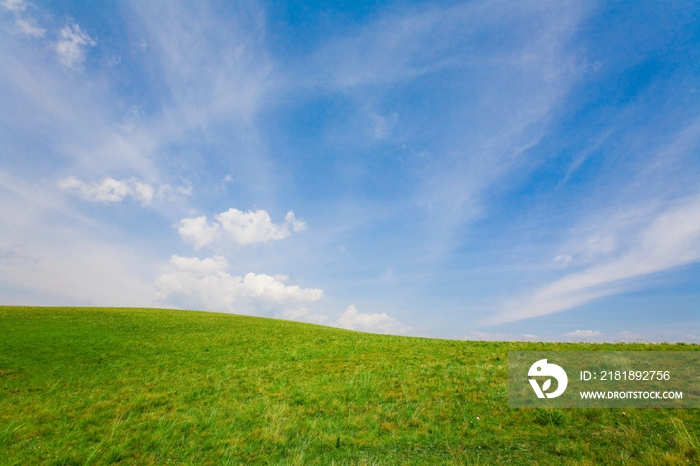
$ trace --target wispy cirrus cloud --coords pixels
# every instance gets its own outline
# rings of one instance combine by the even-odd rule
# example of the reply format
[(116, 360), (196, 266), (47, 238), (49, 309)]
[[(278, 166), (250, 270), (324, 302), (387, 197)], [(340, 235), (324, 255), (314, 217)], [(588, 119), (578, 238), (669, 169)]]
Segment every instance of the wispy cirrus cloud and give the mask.
[[(397, 169), (411, 173), (412, 183), (406, 196), (394, 204), (394, 211), (413, 211), (425, 224), (426, 247), (440, 259), (457, 243), (455, 233), (486, 211), (484, 194), (503, 179), (533, 170), (540, 161), (527, 154), (541, 139), (572, 86), (579, 80), (585, 65), (576, 48), (569, 46), (579, 23), (587, 18), (591, 8), (579, 2), (531, 2), (507, 5), (499, 1), (478, 1), (442, 7), (433, 5), (406, 9), (380, 16), (352, 34), (331, 41), (304, 63), (302, 82), (315, 91), (340, 94), (355, 106), (356, 112), (347, 122), (329, 130), (332, 140), (340, 139), (348, 146), (363, 148), (372, 144), (399, 148)], [(423, 108), (415, 97), (430, 94), (428, 82), (437, 83), (442, 92), (452, 96), (448, 103), (434, 95)], [(414, 105), (403, 105), (392, 98), (401, 96)], [(352, 134), (352, 138), (342, 139), (344, 133)], [(357, 133), (366, 134), (361, 142)]]
[(38, 27), (33, 20), (29, 19), (21, 18), (16, 18), (15, 23), (17, 29), (21, 34), (37, 38), (43, 37), (46, 31), (46, 29)]
[[(642, 278), (700, 262), (700, 197), (697, 186), (697, 170), (691, 162), (700, 146), (700, 120), (694, 119), (684, 126), (673, 131), (655, 144), (634, 153), (635, 163), (628, 174), (625, 186), (612, 191), (613, 186), (607, 185), (604, 192), (614, 191), (614, 196), (601, 197), (580, 211), (575, 225), (569, 229), (562, 244), (556, 246), (556, 252), (545, 248), (554, 258), (553, 263), (559, 276), (533, 290), (509, 301), (497, 315), (484, 321), (489, 324), (506, 323), (568, 310), (600, 298), (612, 296), (637, 289)], [(618, 180), (618, 173), (608, 175), (611, 184)], [(591, 144), (597, 150), (602, 144), (600, 138)], [(606, 130), (603, 140), (608, 138), (610, 131)], [(636, 132), (631, 140), (640, 137)]]
[[(145, 30), (148, 50), (158, 62), (161, 84), (167, 87), (169, 95), (168, 110), (178, 115), (185, 126), (198, 126), (208, 121), (238, 117), (248, 120), (256, 111), (261, 99), (272, 84), (272, 62), (264, 43), (266, 28), (263, 9), (256, 2), (233, 5), (223, 8), (227, 14), (224, 18), (216, 5), (205, 3), (191, 4), (154, 1), (156, 2), (131, 2), (130, 6)], [(189, 18), (185, 23), (181, 18)]]
[[(575, 1), (522, 3), (510, 9), (502, 1), (478, 1), (444, 7), (429, 6), (400, 10), (396, 13), (383, 15), (360, 29), (358, 33), (331, 41), (314, 56), (311, 76), (328, 85), (343, 87), (352, 87), (394, 82), (445, 69), (456, 69), (477, 65), (485, 66), (496, 65), (516, 66), (549, 63), (548, 69), (542, 70), (551, 79), (557, 79), (561, 70), (549, 60), (561, 51), (554, 50), (573, 32), (576, 23), (587, 14), (587, 6)], [(488, 40), (498, 33), (501, 40), (497, 42)], [(314, 75), (313, 70), (324, 70), (324, 74)]]
[(38, 27), (35, 22), (35, 20), (26, 13), (27, 4), (22, 0), (4, 0), (0, 5), (5, 10), (14, 14), (14, 18), (15, 32), (25, 36), (29, 36), (35, 38), (40, 38), (44, 36), (46, 29)]
[[(653, 273), (691, 270), (695, 233), (682, 225), (682, 218), (693, 218), (692, 201), (697, 195), (697, 126), (653, 157), (647, 150), (697, 116), (697, 48), (690, 35), (696, 11), (670, 3), (650, 7), (629, 3), (613, 8), (602, 2), (556, 1), (508, 3), (501, 0), (383, 4), (357, 15), (333, 15), (335, 6), (304, 9), (313, 26), (320, 14), (333, 28), (301, 27), (266, 3), (153, 1), (81, 5), (0, 0), (0, 137), (3, 141), (0, 209), (2, 285), (25, 289), (25, 296), (62, 292), (71, 299), (100, 303), (132, 296), (152, 305), (155, 276), (179, 279), (160, 285), (160, 303), (207, 308), (206, 294), (217, 295), (215, 307), (376, 331), (402, 331), (405, 313), (385, 314), (382, 309), (431, 309), (411, 323), (436, 335), (465, 334), (482, 316), (498, 312), (505, 321), (569, 309), (603, 296), (609, 308), (615, 294), (654, 281)], [(268, 294), (276, 287), (303, 286), (275, 273), (281, 270), (310, 281), (307, 289), (325, 289), (333, 314), (322, 311), (325, 301), (277, 300), (251, 294), (256, 282)], [(498, 335), (526, 338), (588, 329), (614, 335), (609, 325), (576, 321), (552, 332), (535, 324), (566, 318), (558, 315)], [(222, 254), (236, 250), (230, 272), (216, 256), (178, 264), (169, 263), (172, 253), (185, 254), (181, 241)], [(285, 210), (290, 205), (314, 227), (301, 236), (305, 223)], [(26, 183), (26, 195), (16, 196), (10, 187), (16, 182)], [(118, 293), (107, 290), (110, 273), (119, 279)], [(59, 287), (50, 282), (50, 272), (63, 269)], [(73, 242), (93, 245), (88, 258)], [(62, 189), (87, 203), (56, 193), (56, 178)], [(267, 207), (227, 210), (230, 205)], [(192, 183), (181, 190), (176, 185), (185, 178)], [(361, 313), (365, 302), (381, 303)], [(687, 245), (685, 255), (673, 245)]]
[(22, 0), (3, 0), (0, 4), (5, 10), (15, 13), (23, 12), (26, 8), (26, 3)]
[[(639, 226), (637, 231), (620, 241), (621, 246), (604, 248), (605, 256), (596, 260), (579, 271), (569, 273), (529, 295), (509, 303), (506, 311), (486, 321), (491, 324), (510, 322), (554, 313), (575, 307), (595, 299), (633, 288), (629, 280), (700, 261), (700, 195), (677, 201), (667, 209), (654, 215), (643, 224)], [(598, 241), (587, 241), (596, 245)]]
[[(251, 3), (249, 21), (237, 15), (238, 28), (207, 5), (170, 4), (165, 8), (135, 3), (121, 12), (137, 33), (119, 46), (135, 52), (129, 60), (110, 60), (110, 66), (121, 66), (102, 76), (99, 62), (93, 67), (81, 67), (94, 47), (108, 48), (115, 44), (100, 37), (100, 25), (71, 22), (45, 35), (28, 14), (28, 3), (7, 0), (1, 5), (15, 16), (15, 29), (23, 25), (23, 36), (44, 37), (45, 41), (30, 41), (18, 34), (2, 35), (0, 82), (5, 89), (2, 116), (6, 132), (19, 142), (5, 147), (11, 159), (2, 165), (13, 172), (7, 178), (40, 184), (35, 178), (55, 176), (55, 172), (76, 174), (59, 180), (58, 187), (89, 202), (117, 203), (132, 199), (167, 219), (165, 225), (183, 217), (192, 198), (192, 185), (175, 186), (184, 177), (165, 168), (162, 159), (174, 160), (171, 147), (196, 138), (205, 126), (227, 120), (225, 133), (242, 132), (250, 143), (237, 144), (236, 183), (260, 187), (263, 192), (267, 184), (262, 156), (255, 143), (256, 131), (251, 119), (265, 90), (270, 64), (264, 53), (264, 24), (258, 23), (259, 8)], [(71, 238), (79, 238), (87, 244), (98, 244), (92, 237), (99, 221), (90, 222), (80, 216), (81, 205), (61, 202), (63, 196), (38, 196), (39, 189), (31, 190), (10, 206), (0, 218), (3, 228), (13, 227), (0, 246), (35, 252), (42, 238), (27, 239), (48, 231), (45, 241), (57, 250), (63, 249), (54, 229), (48, 228), (46, 218), (52, 215), (72, 224)], [(12, 258), (11, 283), (40, 293), (60, 291), (46, 285), (48, 264), (56, 271), (65, 260), (66, 277), (81, 275), (103, 276), (91, 269), (95, 262), (80, 254), (75, 261), (63, 254), (49, 254), (40, 265)], [(66, 300), (92, 299), (93, 304), (108, 304), (111, 296), (132, 296), (133, 300), (117, 299), (114, 303), (142, 301), (143, 305), (153, 305), (153, 276), (143, 283), (140, 272), (122, 280), (125, 261), (104, 259), (104, 275), (115, 274), (114, 293), (105, 293), (100, 281), (100, 293), (74, 293), (73, 287), (65, 285)], [(217, 223), (223, 233), (240, 241), (273, 241), (305, 226), (290, 213), (282, 224), (265, 223), (260, 212), (253, 212), (252, 231), (245, 213), (230, 212)], [(256, 300), (268, 301), (283, 279), (257, 274), (239, 277), (249, 299), (253, 299), (257, 288), (265, 290)], [(41, 166), (45, 173), (36, 170), (25, 141), (40, 141), (42, 155), (52, 162)], [(127, 267), (151, 271), (150, 257), (131, 255)], [(132, 80), (134, 93), (120, 91), (121, 84), (110, 79), (117, 75)], [(150, 79), (142, 75), (141, 60), (154, 65)], [(132, 178), (101, 177), (105, 173), (135, 173)], [(186, 284), (191, 269), (175, 268)], [(294, 297), (295, 285), (284, 286), (282, 295)], [(100, 221), (120, 228), (108, 215)], [(189, 174), (188, 160), (183, 160), (183, 170)], [(51, 17), (47, 8), (40, 9), (45, 18)], [(105, 250), (120, 249), (115, 245), (103, 245)], [(157, 10), (157, 21), (152, 18), (151, 6)], [(200, 181), (207, 173), (194, 172)], [(215, 156), (221, 152), (218, 144), (212, 152)], [(146, 180), (171, 180), (169, 184)], [(162, 287), (160, 297), (170, 295)], [(34, 137), (40, 126), (42, 138)], [(167, 226), (162, 235), (173, 233)], [(46, 47), (54, 53), (46, 57)], [(75, 70), (67, 74), (62, 67)]]
[(85, 60), (85, 55), (88, 48), (96, 45), (98, 43), (93, 38), (77, 24), (73, 23), (69, 23), (62, 28), (59, 32), (59, 39), (55, 42), (54, 47), (60, 63), (70, 68), (80, 64)]

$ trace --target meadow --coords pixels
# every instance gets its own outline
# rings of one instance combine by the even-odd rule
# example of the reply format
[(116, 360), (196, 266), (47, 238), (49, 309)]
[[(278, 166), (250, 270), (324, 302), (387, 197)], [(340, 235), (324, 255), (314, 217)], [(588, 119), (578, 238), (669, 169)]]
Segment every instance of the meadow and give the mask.
[(47, 308), (4, 306), (0, 308), (0, 464), (29, 465), (184, 464), (188, 465), (311, 464), (327, 465), (602, 464), (700, 464), (700, 412), (689, 409), (509, 409), (507, 403), (507, 352), (511, 350), (699, 350), (697, 345), (545, 343), (459, 341), (369, 334), (288, 321), (213, 313), (152, 309), (94, 308)]

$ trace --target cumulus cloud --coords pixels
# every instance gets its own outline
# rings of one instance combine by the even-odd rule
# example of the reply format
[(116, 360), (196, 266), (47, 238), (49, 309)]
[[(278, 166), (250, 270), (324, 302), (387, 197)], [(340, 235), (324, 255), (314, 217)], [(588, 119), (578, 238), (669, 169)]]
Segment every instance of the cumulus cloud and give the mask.
[(302, 221), (296, 219), (294, 213), (290, 211), (286, 215), (284, 223), (280, 224), (274, 224), (266, 210), (261, 210), (244, 212), (234, 208), (215, 216), (216, 221), (210, 224), (205, 216), (181, 219), (177, 230), (185, 241), (194, 244), (196, 249), (209, 245), (225, 237), (241, 245), (247, 245), (260, 242), (264, 243), (285, 238), (292, 234), (290, 229), (295, 232), (300, 232), (306, 230), (306, 224)]
[(249, 273), (244, 276), (233, 276), (228, 273), (228, 262), (224, 257), (218, 256), (203, 259), (182, 257), (175, 255), (170, 260), (171, 271), (156, 278), (157, 300), (161, 302), (172, 303), (186, 307), (202, 308), (206, 310), (258, 314), (276, 310), (288, 309), (290, 304), (315, 302), (324, 295), (321, 289), (302, 288), (297, 285), (286, 285), (287, 276), (282, 275), (272, 276), (264, 274)]
[(594, 331), (590, 330), (576, 330), (565, 334), (565, 336), (574, 339), (581, 340), (597, 338), (602, 337), (602, 333), (598, 330)]
[(412, 328), (387, 315), (386, 313), (377, 314), (359, 313), (354, 305), (350, 305), (342, 315), (338, 318), (337, 325), (343, 328), (377, 333), (398, 334), (404, 334), (412, 330)]
[(543, 340), (540, 336), (532, 334), (517, 334), (509, 332), (495, 332), (471, 331), (458, 337), (461, 339), (481, 341), (539, 341)]
[(126, 180), (116, 180), (110, 177), (105, 178), (100, 182), (85, 183), (71, 176), (58, 181), (57, 186), (62, 189), (75, 192), (82, 196), (85, 200), (97, 202), (119, 202), (123, 200), (127, 197), (131, 197), (136, 200), (140, 201), (143, 206), (150, 204), (154, 198), (155, 190), (153, 186), (149, 184), (134, 178)]
[(221, 224), (223, 230), (236, 242), (243, 245), (259, 242), (266, 242), (283, 239), (291, 234), (289, 230), (290, 225), (295, 232), (300, 232), (305, 230), (306, 226), (304, 222), (296, 219), (293, 212), (288, 212), (285, 218), (285, 222), (280, 225), (273, 224), (270, 217), (266, 210), (262, 210), (243, 212), (234, 208), (230, 208), (229, 210), (216, 216), (216, 218)]
[(700, 260), (700, 195), (685, 200), (657, 215), (628, 240), (629, 247), (613, 257), (605, 256), (604, 259), (580, 271), (569, 274), (541, 288), (531, 295), (511, 303), (506, 312), (488, 321), (492, 323), (502, 323), (559, 312), (585, 303), (593, 299), (615, 293), (626, 286), (626, 280), (666, 270)]
[(312, 323), (321, 324), (328, 324), (329, 319), (326, 315), (314, 313), (306, 307), (302, 307), (297, 309), (289, 309), (283, 310), (279, 317), (289, 320), (303, 321)]
[(332, 321), (327, 315), (314, 312), (306, 306), (292, 309), (286, 309), (277, 315), (278, 318), (332, 326), (353, 330), (373, 333), (394, 334), (405, 334), (414, 330), (409, 326), (403, 324), (396, 319), (389, 316), (385, 313), (377, 314), (359, 313), (354, 305), (350, 305), (347, 309), (336, 321)]
[(228, 267), (228, 262), (224, 257), (218, 256), (203, 259), (182, 257), (176, 255), (171, 257), (171, 261), (170, 262), (176, 270), (186, 271), (194, 277), (201, 278), (211, 275), (225, 272)]
[(255, 297), (267, 299), (275, 302), (294, 301), (311, 302), (316, 301), (322, 297), (323, 292), (319, 289), (303, 289), (296, 285), (286, 285), (276, 277), (262, 274), (247, 273), (243, 279), (243, 284), (248, 295)]
[(194, 218), (186, 218), (180, 221), (178, 231), (185, 242), (193, 243), (196, 249), (214, 242), (221, 238), (219, 224), (208, 225), (206, 215)]
[(229, 263), (222, 255), (203, 259), (173, 255), (169, 262), (170, 270), (156, 278), (156, 302), (186, 308), (257, 315), (267, 315), (285, 319), (334, 326), (354, 330), (376, 333), (393, 334), (405, 334), (412, 331), (411, 327), (384, 313), (379, 314), (359, 313), (353, 304), (335, 321), (333, 321), (326, 315), (313, 310), (307, 306), (323, 298), (323, 290), (286, 284), (289, 279), (287, 275), (281, 274), (273, 275), (249, 273), (243, 276), (234, 276), (228, 273)]
[(91, 47), (96, 45), (96, 41), (92, 38), (76, 24), (68, 24), (59, 31), (59, 39), (55, 44), (55, 50), (58, 56), (59, 62), (68, 67), (72, 67), (83, 62), (85, 58), (86, 47)]
[(335, 326), (348, 329), (375, 333), (396, 334), (405, 334), (411, 331), (411, 327), (400, 322), (384, 313), (379, 314), (359, 313), (354, 305), (349, 306), (345, 312), (335, 321), (331, 321), (327, 315), (313, 311), (307, 306), (323, 298), (323, 290), (286, 284), (290, 277), (282, 274), (272, 275), (249, 273), (243, 276), (234, 276), (228, 273), (229, 264), (225, 257), (219, 256), (203, 259), (173, 255), (169, 261), (170, 270), (156, 278), (156, 302), (188, 308), (257, 315), (267, 315), (292, 320)]

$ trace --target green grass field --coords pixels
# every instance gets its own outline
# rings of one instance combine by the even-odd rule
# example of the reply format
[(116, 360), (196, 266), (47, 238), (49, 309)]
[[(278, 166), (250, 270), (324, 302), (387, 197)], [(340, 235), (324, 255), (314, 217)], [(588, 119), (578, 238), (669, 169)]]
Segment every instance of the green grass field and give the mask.
[(507, 408), (507, 351), (542, 349), (573, 350), (699, 350), (693, 345), (503, 343), (441, 340), (367, 334), (287, 321), (201, 312), (137, 309), (0, 307), (0, 463), (21, 465), (148, 464), (319, 464), (323, 465), (562, 464), (700, 464), (700, 418), (698, 410), (629, 409), (521, 410)]

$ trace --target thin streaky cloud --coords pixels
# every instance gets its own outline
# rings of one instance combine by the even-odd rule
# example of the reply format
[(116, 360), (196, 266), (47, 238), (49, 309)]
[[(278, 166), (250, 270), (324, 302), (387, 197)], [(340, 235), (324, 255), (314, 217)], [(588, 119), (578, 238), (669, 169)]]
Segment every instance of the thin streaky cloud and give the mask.
[(38, 27), (32, 20), (26, 19), (18, 18), (14, 21), (18, 31), (22, 34), (36, 38), (40, 38), (45, 35), (46, 29)]
[(625, 241), (627, 245), (626, 250), (617, 257), (589, 267), (580, 272), (572, 273), (538, 290), (530, 296), (511, 303), (507, 311), (489, 320), (490, 324), (505, 323), (558, 312), (583, 304), (594, 299), (613, 294), (629, 288), (631, 284), (623, 282), (631, 279), (671, 269), (700, 260), (700, 195), (692, 198), (684, 200), (656, 217), (640, 232), (632, 239)]
[[(698, 303), (698, 165), (700, 92), (698, 39), (692, 33), (700, 7), (692, 2), (671, 3), (537, 2), (478, 1), (328, 5), (280, 8), (267, 0), (238, 3), (166, 1), (88, 4), (0, 0), (0, 231), (0, 284), (7, 302), (188, 307), (243, 312), (376, 331), (387, 330), (432, 336), (483, 336), (546, 340), (584, 337), (614, 339), (626, 332), (652, 340), (700, 334), (695, 311)], [(620, 327), (633, 316), (636, 327)]]
[(26, 8), (26, 3), (22, 0), (3, 0), (2, 6), (6, 11), (10, 11), (16, 13), (23, 12)]
[(55, 45), (55, 50), (58, 56), (59, 62), (67, 67), (71, 68), (82, 63), (85, 59), (85, 57), (88, 47), (93, 47), (98, 43), (92, 38), (77, 24), (73, 23), (69, 23), (59, 30), (59, 38)]

